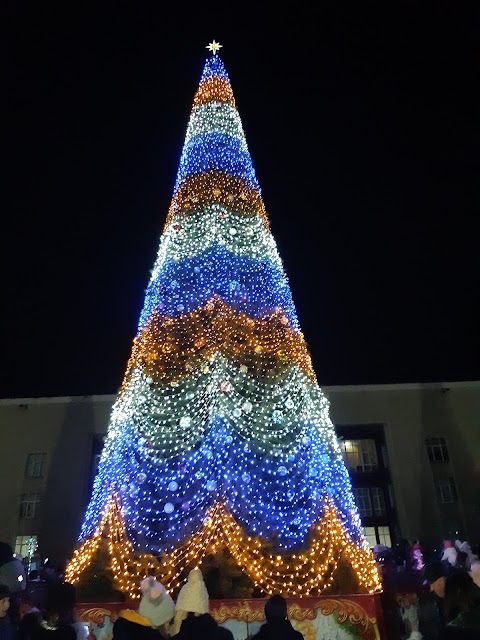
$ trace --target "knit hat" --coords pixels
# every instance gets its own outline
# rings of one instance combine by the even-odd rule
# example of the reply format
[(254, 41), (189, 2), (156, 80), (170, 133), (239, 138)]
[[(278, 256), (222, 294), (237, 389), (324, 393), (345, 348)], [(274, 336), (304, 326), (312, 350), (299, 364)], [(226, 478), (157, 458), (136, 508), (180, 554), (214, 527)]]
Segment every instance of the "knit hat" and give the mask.
[(175, 605), (173, 600), (166, 590), (164, 585), (151, 576), (142, 581), (140, 588), (143, 593), (139, 608), (139, 614), (150, 620), (153, 627), (159, 627), (173, 618), (175, 613)]
[(201, 614), (209, 613), (209, 596), (203, 578), (203, 574), (199, 568), (195, 568), (190, 571), (187, 582), (181, 589), (177, 599), (176, 606), (177, 612), (179, 610)]

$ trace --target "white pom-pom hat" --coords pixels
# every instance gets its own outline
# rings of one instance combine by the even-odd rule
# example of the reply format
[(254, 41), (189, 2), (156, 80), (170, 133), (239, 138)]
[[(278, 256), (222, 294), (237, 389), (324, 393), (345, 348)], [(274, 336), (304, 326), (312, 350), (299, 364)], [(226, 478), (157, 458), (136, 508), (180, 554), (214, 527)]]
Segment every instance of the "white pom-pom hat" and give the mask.
[(150, 620), (153, 627), (159, 627), (173, 618), (175, 613), (175, 605), (171, 597), (166, 590), (165, 586), (152, 577), (148, 577), (139, 585), (142, 592), (142, 597), (139, 608), (139, 613)]

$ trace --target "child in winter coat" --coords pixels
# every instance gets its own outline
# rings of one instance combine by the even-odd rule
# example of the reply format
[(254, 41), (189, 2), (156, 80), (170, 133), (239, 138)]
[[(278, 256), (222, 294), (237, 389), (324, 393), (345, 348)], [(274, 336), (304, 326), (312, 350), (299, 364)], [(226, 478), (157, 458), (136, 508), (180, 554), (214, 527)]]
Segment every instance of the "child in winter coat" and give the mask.
[(171, 630), (171, 635), (174, 636), (178, 634), (183, 620), (191, 613), (198, 615), (206, 614), (209, 610), (209, 595), (205, 585), (202, 572), (198, 567), (189, 572), (187, 583), (181, 589), (177, 598), (175, 616), (173, 626)]
[(152, 577), (147, 577), (140, 585), (142, 596), (138, 612), (131, 610), (120, 611), (119, 618), (114, 622), (113, 633), (114, 640), (158, 640), (169, 637), (170, 622), (175, 615), (175, 604), (163, 585)]

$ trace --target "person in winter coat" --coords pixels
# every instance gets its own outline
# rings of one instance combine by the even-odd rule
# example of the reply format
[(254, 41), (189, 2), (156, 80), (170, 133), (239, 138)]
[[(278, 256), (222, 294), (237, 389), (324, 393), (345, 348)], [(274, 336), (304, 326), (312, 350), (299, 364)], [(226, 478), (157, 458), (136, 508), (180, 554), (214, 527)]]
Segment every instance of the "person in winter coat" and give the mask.
[(172, 640), (235, 640), (232, 632), (225, 628), (220, 626), (208, 612), (199, 616), (190, 612), (182, 622), (179, 634), (172, 636)]
[(182, 625), (183, 620), (191, 613), (197, 615), (205, 614), (209, 612), (209, 595), (205, 585), (201, 570), (198, 567), (190, 571), (186, 584), (181, 589), (177, 598), (174, 622), (171, 631), (171, 635), (174, 636), (178, 634)]
[(265, 605), (265, 612), (266, 622), (261, 627), (258, 633), (253, 636), (252, 640), (304, 640), (302, 633), (295, 630), (292, 625), (287, 616), (287, 604), (285, 599), (280, 595), (273, 595), (267, 601)]
[(14, 556), (12, 547), (7, 542), (0, 542), (0, 584), (7, 586), (10, 592), (10, 617), (14, 625), (18, 624), (19, 616), (19, 610), (22, 594), (26, 587), (26, 576), (24, 567), (22, 562)]
[(456, 561), (457, 557), (457, 551), (456, 547), (452, 544), (451, 540), (444, 540), (443, 544), (444, 550), (441, 559), (442, 562), (448, 562), (451, 566), (455, 566)]
[(0, 640), (13, 640), (13, 630), (12, 626), (8, 612), (10, 605), (10, 591), (6, 585), (0, 584)]
[(84, 623), (77, 619), (75, 610), (76, 602), (76, 587), (69, 583), (48, 584), (45, 609), (43, 615), (38, 609), (34, 608), (24, 615), (19, 624), (18, 640), (86, 640), (88, 636), (88, 631)]
[(467, 572), (457, 572), (447, 577), (445, 585), (445, 612), (448, 623), (446, 627), (444, 636), (445, 640), (478, 640), (480, 637), (480, 591)]
[(132, 610), (124, 610), (120, 612), (119, 617), (114, 624), (113, 635), (114, 640), (154, 639), (169, 638), (170, 623), (175, 614), (175, 603), (163, 585), (153, 577), (147, 577), (140, 585), (142, 596), (138, 613)]

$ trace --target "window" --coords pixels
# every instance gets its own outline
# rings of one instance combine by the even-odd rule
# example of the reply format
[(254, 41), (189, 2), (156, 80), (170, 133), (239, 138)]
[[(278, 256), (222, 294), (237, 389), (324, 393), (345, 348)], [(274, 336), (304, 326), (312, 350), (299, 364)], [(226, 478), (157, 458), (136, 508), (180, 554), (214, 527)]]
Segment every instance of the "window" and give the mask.
[(37, 535), (28, 535), (26, 536), (17, 536), (15, 546), (15, 553), (25, 557), (33, 554), (37, 548)]
[(368, 543), (371, 548), (372, 548), (377, 544), (375, 527), (365, 527), (364, 529), (364, 533)]
[(371, 494), (373, 507), (373, 511), (375, 516), (380, 516), (385, 515), (385, 504), (383, 491), (381, 487), (372, 487), (371, 490)]
[(367, 488), (354, 488), (354, 493), (360, 517), (373, 516), (372, 507), (369, 489)]
[(362, 517), (373, 516), (382, 516), (386, 514), (384, 494), (381, 487), (374, 487), (370, 488), (354, 488), (354, 493), (360, 516)]
[(449, 456), (446, 442), (445, 438), (441, 437), (437, 437), (433, 438), (426, 438), (427, 451), (430, 462), (449, 462)]
[(457, 494), (454, 480), (451, 476), (450, 478), (435, 479), (435, 486), (437, 501), (444, 504), (457, 502)]
[(39, 517), (40, 495), (37, 493), (32, 493), (30, 494), (23, 494), (20, 504), (20, 510), (19, 517), (23, 519), (31, 519)]
[(391, 548), (391, 540), (389, 528), (388, 526), (378, 526), (374, 527), (364, 527), (364, 532), (368, 545), (372, 548), (378, 543), (385, 545), (387, 548)]
[(391, 548), (391, 540), (389, 528), (388, 526), (379, 526), (377, 527), (379, 542), (389, 548)]
[(341, 442), (341, 450), (348, 470), (360, 472), (373, 472), (377, 470), (377, 456), (375, 440), (371, 439), (363, 439), (359, 440), (346, 440)]
[(30, 478), (42, 478), (45, 476), (47, 455), (46, 453), (32, 453), (27, 455), (27, 459), (25, 473), (25, 477)]

